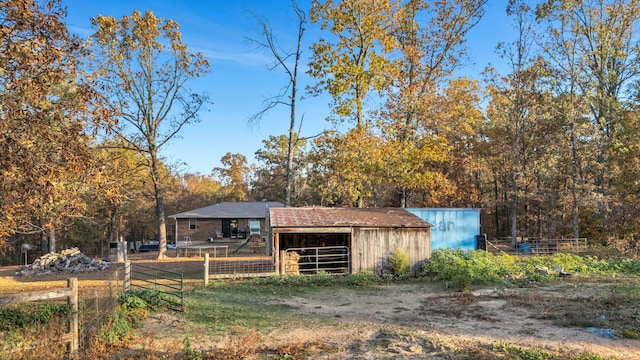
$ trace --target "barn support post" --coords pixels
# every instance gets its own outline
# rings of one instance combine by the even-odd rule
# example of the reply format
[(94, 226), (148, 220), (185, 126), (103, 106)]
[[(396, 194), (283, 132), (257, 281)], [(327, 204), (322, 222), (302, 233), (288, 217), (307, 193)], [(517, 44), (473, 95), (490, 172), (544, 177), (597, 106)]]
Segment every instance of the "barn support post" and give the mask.
[(209, 282), (209, 253), (205, 253), (204, 256), (204, 282), (205, 288), (208, 284)]
[(279, 254), (279, 262), (278, 271), (279, 275), (286, 275), (286, 252), (285, 250), (281, 250)]

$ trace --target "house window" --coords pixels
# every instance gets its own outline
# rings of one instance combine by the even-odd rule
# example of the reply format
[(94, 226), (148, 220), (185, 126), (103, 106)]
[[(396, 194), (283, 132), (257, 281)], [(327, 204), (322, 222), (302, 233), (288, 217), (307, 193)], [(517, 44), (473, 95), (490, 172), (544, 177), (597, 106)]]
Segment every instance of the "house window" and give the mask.
[(194, 230), (196, 229), (196, 225), (197, 225), (196, 219), (189, 219), (189, 230)]

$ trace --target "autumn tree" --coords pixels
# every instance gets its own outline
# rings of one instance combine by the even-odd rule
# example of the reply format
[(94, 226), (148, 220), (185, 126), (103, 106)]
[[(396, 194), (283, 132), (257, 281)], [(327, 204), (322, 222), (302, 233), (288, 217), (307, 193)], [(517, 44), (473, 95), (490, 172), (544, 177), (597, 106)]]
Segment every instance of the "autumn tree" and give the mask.
[(536, 62), (535, 45), (535, 35), (531, 9), (524, 0), (510, 0), (506, 8), (507, 14), (513, 18), (513, 22), (516, 33), (516, 38), (513, 42), (500, 44), (498, 48), (499, 54), (507, 63), (510, 71), (508, 75), (501, 77), (494, 73), (491, 77), (492, 81), (488, 88), (488, 93), (491, 98), (491, 102), (487, 110), (487, 116), (490, 121), (487, 127), (500, 128), (501, 136), (492, 135), (492, 139), (497, 142), (504, 141), (510, 142), (504, 149), (509, 149), (504, 153), (495, 154), (504, 157), (502, 162), (508, 164), (509, 169), (505, 169), (509, 188), (508, 195), (509, 218), (511, 242), (515, 246), (518, 233), (518, 212), (520, 205), (523, 182), (531, 164), (526, 161), (531, 149), (529, 141), (532, 128), (536, 126), (537, 110), (541, 67), (540, 62)]
[[(89, 214), (94, 222), (102, 225), (104, 239), (110, 242), (119, 241), (121, 237), (130, 241), (146, 239), (148, 233), (153, 233), (155, 228), (154, 211), (149, 211), (154, 208), (152, 183), (148, 181), (148, 174), (146, 166), (147, 160), (142, 154), (127, 149), (125, 143), (109, 140), (96, 144), (96, 165), (94, 170), (99, 178), (99, 185), (92, 197), (92, 210)], [(165, 165), (160, 166), (165, 174)]]
[[(537, 6), (537, 17), (545, 23), (549, 46), (547, 53), (558, 74), (557, 78), (563, 92), (569, 96), (570, 103), (563, 111), (568, 117), (574, 152), (577, 148), (575, 137), (579, 136), (578, 128), (585, 118), (589, 120), (590, 130), (584, 134), (591, 140), (586, 145), (593, 148), (592, 155), (584, 154), (585, 160), (581, 169), (574, 167), (574, 176), (584, 193), (585, 201), (590, 201), (598, 212), (590, 221), (601, 221), (597, 232), (610, 234), (613, 229), (607, 224), (612, 224), (611, 218), (616, 210), (622, 208), (616, 189), (620, 173), (617, 164), (617, 155), (628, 160), (628, 149), (633, 146), (625, 141), (634, 138), (635, 127), (630, 119), (631, 113), (629, 90), (640, 77), (640, 40), (637, 31), (640, 14), (640, 2), (636, 0), (545, 0)], [(577, 217), (577, 198), (576, 194), (573, 217)], [(578, 177), (579, 169), (585, 172), (581, 181)], [(577, 152), (572, 158), (577, 165), (578, 158)], [(574, 237), (579, 229), (574, 224)]]
[(189, 81), (207, 72), (209, 65), (200, 53), (190, 53), (182, 40), (178, 25), (175, 21), (158, 18), (149, 10), (144, 15), (135, 10), (132, 15), (118, 20), (112, 17), (99, 15), (91, 20), (96, 31), (92, 38), (98, 56), (96, 63), (106, 98), (111, 110), (118, 120), (118, 125), (111, 129), (118, 139), (126, 143), (127, 148), (145, 156), (150, 181), (153, 185), (157, 223), (157, 237), (160, 243), (159, 259), (163, 257), (166, 251), (165, 195), (160, 167), (161, 157), (160, 150), (188, 124), (199, 120), (199, 112), (208, 101), (206, 96), (192, 92), (187, 86)]
[(69, 218), (82, 215), (85, 207), (80, 194), (91, 182), (90, 168), (92, 163), (88, 125), (98, 125), (104, 119), (94, 105), (94, 94), (90, 83), (80, 70), (79, 62), (86, 54), (78, 39), (70, 35), (63, 21), (66, 13), (59, 1), (12, 0), (0, 2), (0, 233), (0, 249), (6, 249), (8, 236), (16, 232), (37, 232), (42, 234), (43, 241), (41, 251), (55, 251), (55, 231)]
[(222, 166), (213, 169), (213, 176), (218, 179), (223, 186), (224, 197), (226, 201), (247, 201), (249, 191), (247, 181), (247, 177), (249, 172), (249, 168), (247, 160), (245, 156), (241, 154), (227, 153), (220, 160)]
[(177, 204), (174, 205), (175, 212), (182, 212), (211, 205), (219, 201), (223, 197), (222, 188), (222, 184), (211, 176), (207, 175), (186, 173), (179, 176), (179, 191), (176, 196)]
[(429, 193), (430, 205), (435, 204), (454, 188), (453, 184), (446, 180), (447, 172), (444, 165), (453, 153), (454, 144), (460, 159), (469, 155), (463, 151), (462, 138), (468, 141), (479, 125), (481, 118), (473, 92), (478, 90), (472, 83), (464, 80), (448, 82), (453, 73), (464, 60), (466, 35), (478, 22), (484, 13), (485, 0), (462, 0), (442, 2), (419, 0), (412, 0), (400, 4), (391, 28), (397, 56), (387, 74), (388, 84), (385, 88), (386, 104), (380, 112), (379, 123), (387, 149), (381, 153), (385, 158), (384, 176), (392, 181), (398, 194), (398, 205), (404, 208), (413, 189)]
[(310, 157), (312, 170), (321, 196), (321, 204), (326, 205), (353, 206), (360, 207), (377, 205), (377, 190), (385, 178), (372, 175), (379, 172), (382, 148), (379, 137), (374, 134), (368, 125), (364, 127), (357, 127), (344, 134), (328, 132), (314, 140), (314, 144)]

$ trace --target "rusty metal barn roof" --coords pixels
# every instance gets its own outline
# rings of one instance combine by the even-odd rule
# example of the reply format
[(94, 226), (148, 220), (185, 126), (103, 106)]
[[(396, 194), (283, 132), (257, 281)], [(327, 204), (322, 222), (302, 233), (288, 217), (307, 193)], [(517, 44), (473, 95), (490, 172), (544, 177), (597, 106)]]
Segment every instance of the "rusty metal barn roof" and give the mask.
[(270, 221), (272, 227), (388, 227), (429, 228), (431, 225), (427, 222), (401, 208), (336, 208), (314, 207), (307, 207), (303, 208), (270, 208)]

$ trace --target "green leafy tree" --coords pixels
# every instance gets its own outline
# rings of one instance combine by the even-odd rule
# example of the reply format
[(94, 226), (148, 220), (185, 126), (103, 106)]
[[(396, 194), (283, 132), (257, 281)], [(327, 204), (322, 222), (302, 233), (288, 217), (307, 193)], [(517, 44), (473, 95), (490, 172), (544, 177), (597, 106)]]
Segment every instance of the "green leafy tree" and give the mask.
[(112, 17), (99, 15), (91, 20), (97, 32), (91, 37), (98, 55), (96, 63), (106, 99), (114, 116), (118, 118), (118, 125), (111, 129), (118, 139), (125, 143), (128, 149), (138, 152), (145, 158), (150, 180), (153, 185), (157, 223), (157, 236), (160, 243), (158, 258), (163, 258), (166, 251), (165, 193), (162, 174), (160, 149), (178, 134), (184, 126), (199, 120), (199, 112), (208, 101), (206, 96), (191, 91), (187, 86), (189, 81), (206, 73), (210, 65), (200, 53), (191, 53), (182, 41), (177, 22), (156, 17), (150, 10), (143, 14), (135, 10), (132, 15), (118, 20)]
[(296, 146), (292, 153), (296, 155), (289, 164), (289, 137), (286, 135), (275, 136), (271, 135), (268, 139), (263, 140), (263, 148), (259, 150), (254, 154), (257, 161), (257, 165), (254, 170), (254, 177), (251, 188), (252, 197), (256, 200), (262, 200), (285, 201), (283, 196), (288, 192), (283, 189), (287, 185), (281, 181), (286, 177), (287, 169), (291, 167), (291, 176), (290, 205), (296, 206), (305, 205), (312, 205), (311, 196), (311, 190), (307, 182), (308, 163), (306, 145), (306, 140), (296, 141)]
[(334, 40), (321, 39), (312, 45), (312, 59), (309, 73), (320, 81), (311, 90), (316, 93), (325, 91), (333, 97), (332, 112), (340, 119), (355, 120), (356, 126), (362, 128), (365, 124), (365, 104), (369, 91), (381, 91), (386, 84), (385, 71), (389, 63), (383, 52), (392, 50), (393, 38), (389, 30), (394, 10), (393, 4), (387, 0), (360, 1), (356, 0), (327, 1), (323, 2), (315, 0), (312, 4), (311, 21), (320, 24), (321, 30), (330, 32)]

